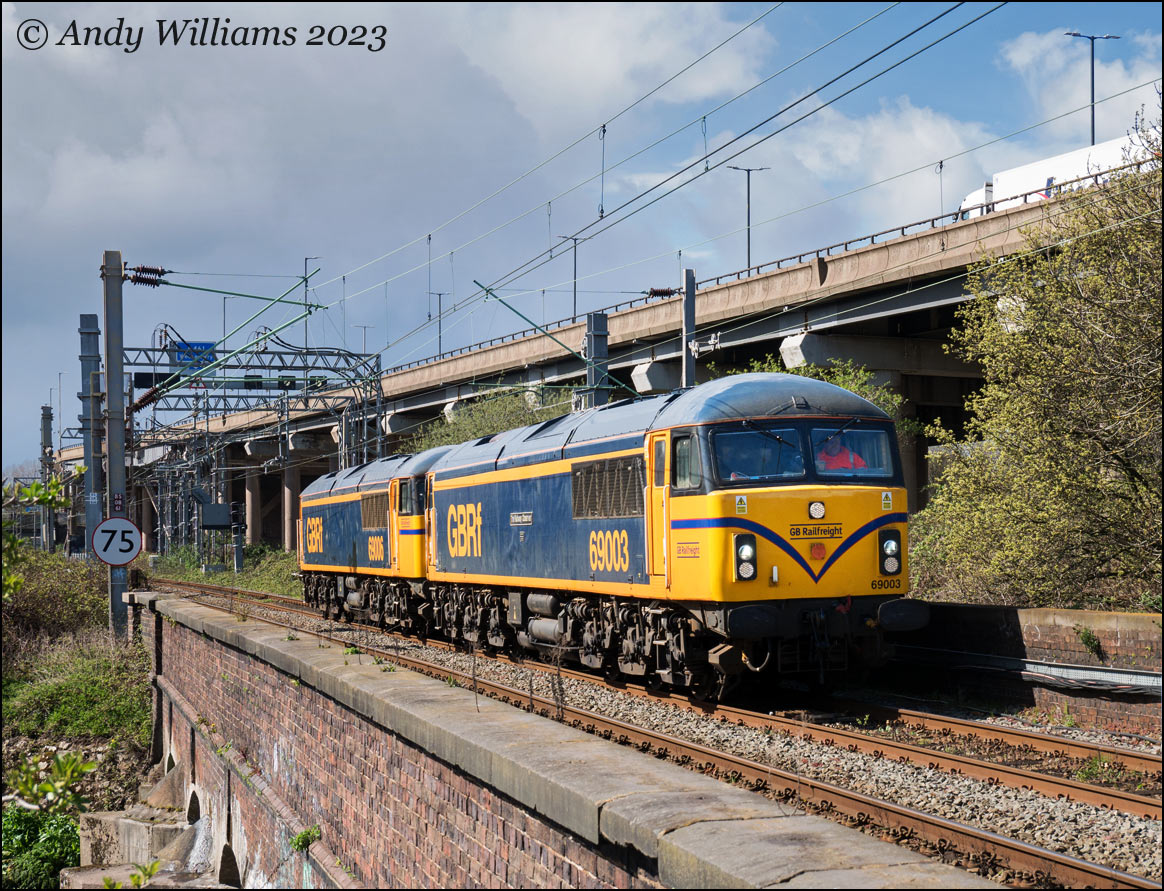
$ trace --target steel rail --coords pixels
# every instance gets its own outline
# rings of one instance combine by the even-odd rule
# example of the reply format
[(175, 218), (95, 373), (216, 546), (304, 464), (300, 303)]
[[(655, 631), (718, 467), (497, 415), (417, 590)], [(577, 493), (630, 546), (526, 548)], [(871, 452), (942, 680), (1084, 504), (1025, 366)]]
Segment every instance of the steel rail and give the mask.
[[(1015, 874), (1011, 881), (1088, 888), (1161, 888), (1158, 882), (1110, 868), (868, 796), (639, 727), (586, 710), (388, 650), (322, 632), (310, 631), (316, 638), (359, 648), (362, 652), (436, 678), (455, 680), (462, 686), (558, 720), (610, 740), (668, 759), (700, 772), (729, 780), (786, 801), (800, 801), (819, 815), (843, 814), (843, 824), (858, 827), (872, 825), (888, 828), (898, 844), (916, 837), (923, 840), (936, 858), (986, 875), (1003, 865)], [(291, 629), (291, 624), (270, 619), (254, 620)]]
[[(773, 730), (832, 747), (841, 747), (877, 758), (888, 758), (1008, 787), (1031, 790), (1043, 795), (1121, 811), (1159, 821), (1163, 815), (1161, 798), (1081, 782), (1034, 771), (874, 736), (860, 731), (825, 725), (791, 717), (767, 714), (729, 706), (696, 702), (679, 693), (653, 691), (631, 684), (610, 684), (595, 675), (564, 668), (554, 668), (538, 662), (519, 662), (526, 668), (582, 680), (641, 697), (667, 701), (683, 709), (756, 729)], [(278, 601), (281, 607), (327, 621), (318, 611), (291, 597), (241, 591), (227, 587), (157, 579), (159, 584), (190, 588), (219, 596)], [(1083, 747), (1086, 758), (1099, 753), (1111, 756), (1128, 766), (1125, 751), (1096, 745)], [(953, 728), (969, 722), (916, 713), (933, 729)], [(1062, 755), (1063, 747), (1054, 747), (1059, 740), (1043, 736), (1040, 741), (1043, 751)], [(375, 633), (394, 634), (371, 625), (349, 623), (351, 627)], [(457, 650), (456, 645), (443, 641), (426, 640), (424, 644), (448, 650)], [(1009, 742), (1006, 727), (988, 737)], [(991, 725), (982, 725), (973, 729), (985, 737)], [(1021, 731), (1024, 738), (1039, 735)], [(514, 659), (505, 657), (504, 662), (517, 663)]]
[(981, 721), (936, 716), (924, 712), (859, 702), (854, 700), (839, 700), (838, 704), (850, 711), (867, 714), (879, 721), (900, 721), (908, 725), (939, 731), (948, 730), (961, 735), (1002, 740), (1017, 746), (1027, 746), (1038, 751), (1066, 755), (1073, 758), (1086, 759), (1097, 757), (1118, 761), (1129, 769), (1151, 774), (1162, 772), (1162, 755), (1154, 754), (1067, 738), (1018, 728), (1002, 727)]

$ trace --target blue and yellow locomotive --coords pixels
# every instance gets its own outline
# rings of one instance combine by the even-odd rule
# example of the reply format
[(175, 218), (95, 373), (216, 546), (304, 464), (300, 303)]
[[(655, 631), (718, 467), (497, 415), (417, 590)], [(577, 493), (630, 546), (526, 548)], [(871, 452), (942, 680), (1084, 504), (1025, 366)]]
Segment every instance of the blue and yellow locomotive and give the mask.
[(414, 456), (395, 456), (322, 477), (302, 492), (300, 558), (307, 600), (335, 618), (354, 617), (387, 627), (499, 649), (539, 651), (604, 671), (716, 694), (745, 670), (823, 677), (858, 660), (875, 663), (881, 654), (881, 631), (917, 628), (926, 623), (925, 605), (902, 598), (908, 589), (906, 498), (893, 423), (880, 409), (849, 391), (812, 379), (782, 374), (744, 374), (661, 396), (623, 401)]

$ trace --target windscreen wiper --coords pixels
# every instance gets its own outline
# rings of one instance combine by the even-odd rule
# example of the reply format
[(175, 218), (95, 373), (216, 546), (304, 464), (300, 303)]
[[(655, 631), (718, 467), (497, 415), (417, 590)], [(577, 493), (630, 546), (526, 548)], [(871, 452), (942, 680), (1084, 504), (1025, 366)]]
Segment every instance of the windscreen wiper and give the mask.
[(830, 441), (841, 434), (849, 427), (856, 423), (860, 419), (855, 417), (849, 419), (836, 430), (818, 444), (818, 447), (822, 447)]
[(762, 428), (753, 421), (746, 418), (743, 422), (744, 426), (756, 431), (794, 450), (798, 450), (799, 447), (790, 443), (772, 431)]

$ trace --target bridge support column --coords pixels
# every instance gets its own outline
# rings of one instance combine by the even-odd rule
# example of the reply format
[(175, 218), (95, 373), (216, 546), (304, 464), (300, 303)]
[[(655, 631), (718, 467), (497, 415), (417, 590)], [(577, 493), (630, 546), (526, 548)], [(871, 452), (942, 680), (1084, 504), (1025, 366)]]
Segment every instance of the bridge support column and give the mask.
[(298, 465), (289, 465), (284, 468), (282, 482), (283, 540), (283, 547), (286, 552), (295, 552), (297, 545), (297, 539), (296, 535), (300, 488), (300, 469)]
[(137, 488), (140, 505), (141, 530), (143, 538), (143, 549), (149, 552), (157, 552), (157, 543), (155, 530), (156, 526), (156, 514), (148, 487), (142, 486)]
[(258, 544), (262, 539), (262, 523), (260, 486), (261, 480), (261, 471), (256, 468), (246, 470), (245, 508), (246, 518), (246, 544)]

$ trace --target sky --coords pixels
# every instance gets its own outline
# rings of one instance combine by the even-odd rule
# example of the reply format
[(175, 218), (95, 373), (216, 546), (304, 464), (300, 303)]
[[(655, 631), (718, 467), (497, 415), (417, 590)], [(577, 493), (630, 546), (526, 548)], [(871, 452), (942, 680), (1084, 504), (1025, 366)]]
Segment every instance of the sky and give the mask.
[[(561, 236), (578, 236), (578, 312), (609, 307), (653, 287), (676, 287), (686, 266), (701, 280), (746, 266), (746, 175), (727, 166), (770, 168), (751, 175), (751, 253), (757, 264), (950, 211), (993, 173), (1089, 143), (1089, 46), (1064, 31), (1120, 36), (1096, 42), (1096, 98), (1096, 121), (1097, 141), (1126, 134), (1141, 106), (1155, 119), (1161, 71), (1160, 4), (991, 3), (714, 4), (135, 4), (3, 3), (3, 466), (37, 456), (41, 404), (57, 405), (60, 379), (66, 428), (76, 426), (80, 313), (101, 313), (100, 259), (104, 250), (120, 250), (128, 264), (164, 265), (172, 282), (275, 297), (293, 286), (312, 256), (312, 302), (327, 305), (307, 322), (309, 345), (381, 351), (384, 368), (436, 354), (438, 291), (445, 350), (529, 327), (500, 302), (480, 300), (476, 279), (540, 324), (572, 315), (574, 257)], [(259, 302), (186, 289), (125, 286), (126, 346), (148, 346), (163, 323), (188, 341), (218, 340), (258, 310)], [(294, 316), (276, 306), (227, 340), (234, 348), (261, 325), (276, 329)], [(215, 19), (229, 41), (199, 41), (197, 27)], [(861, 87), (861, 82), (919, 50), (917, 55)], [(300, 321), (283, 335), (302, 344)], [(245, 45), (265, 28), (269, 45)]]

